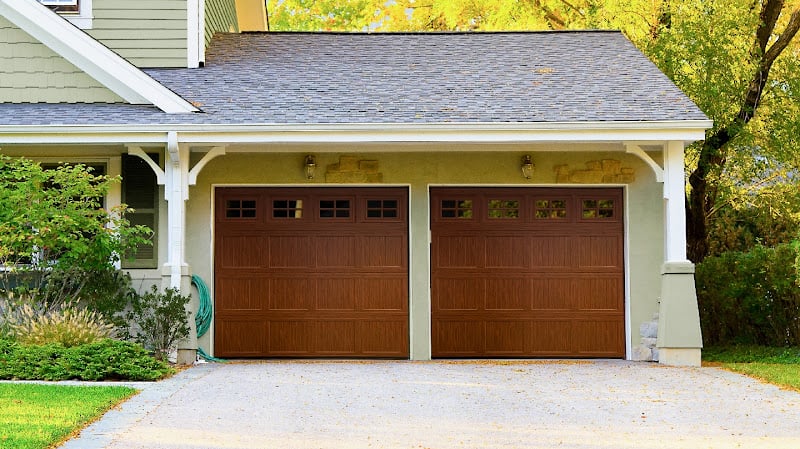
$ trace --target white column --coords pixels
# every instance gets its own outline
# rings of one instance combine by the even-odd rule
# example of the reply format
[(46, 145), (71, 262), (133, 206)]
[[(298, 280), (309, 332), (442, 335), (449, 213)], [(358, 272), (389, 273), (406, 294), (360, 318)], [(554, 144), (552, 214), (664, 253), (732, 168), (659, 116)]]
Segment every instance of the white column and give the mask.
[(684, 145), (682, 141), (670, 141), (665, 145), (664, 154), (664, 185), (663, 185), (665, 204), (665, 262), (688, 262), (686, 254), (686, 224), (685, 201), (686, 196), (684, 160)]
[(177, 141), (177, 133), (171, 131), (168, 136), (167, 159), (165, 166), (165, 198), (168, 203), (168, 251), (166, 268), (170, 271), (170, 287), (181, 290), (181, 277), (184, 270), (187, 265), (185, 261), (185, 249), (186, 207), (185, 202), (188, 198), (188, 181), (189, 149), (187, 145), (179, 145)]
[(694, 266), (686, 257), (686, 235), (684, 145), (682, 141), (668, 141), (664, 148), (665, 169), (664, 184), (665, 213), (664, 234), (664, 264), (662, 270), (662, 277), (657, 344), (659, 362), (663, 364), (699, 366), (701, 362), (702, 339), (694, 279)]
[[(110, 186), (106, 196), (106, 210), (111, 211), (115, 208), (119, 207), (122, 203), (122, 190), (121, 183), (112, 183)], [(121, 176), (121, 162), (122, 158), (119, 156), (114, 157), (110, 157), (107, 166), (107, 175), (109, 178)], [(117, 260), (114, 265), (116, 269), (121, 269), (121, 260)]]

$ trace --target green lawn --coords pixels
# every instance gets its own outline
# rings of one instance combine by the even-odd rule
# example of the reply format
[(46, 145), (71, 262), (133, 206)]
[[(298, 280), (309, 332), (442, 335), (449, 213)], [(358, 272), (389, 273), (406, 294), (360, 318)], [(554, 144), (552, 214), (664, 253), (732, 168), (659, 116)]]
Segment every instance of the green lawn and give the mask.
[(60, 443), (111, 408), (136, 393), (133, 388), (110, 386), (86, 387), (0, 383), (0, 447), (19, 449), (45, 449)]
[(703, 360), (717, 366), (750, 376), (780, 386), (800, 391), (800, 348), (795, 347), (789, 348), (773, 348), (753, 346), (733, 346), (721, 348), (708, 348), (703, 350)]

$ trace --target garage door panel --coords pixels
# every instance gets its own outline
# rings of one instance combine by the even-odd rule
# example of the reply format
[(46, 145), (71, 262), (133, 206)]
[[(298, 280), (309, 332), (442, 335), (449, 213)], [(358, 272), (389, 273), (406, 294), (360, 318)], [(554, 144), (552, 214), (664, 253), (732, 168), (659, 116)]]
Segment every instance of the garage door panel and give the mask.
[(486, 297), (484, 309), (488, 311), (513, 311), (530, 310), (530, 304), (531, 284), (530, 279), (521, 277), (516, 278), (506, 277), (486, 279)]
[(530, 267), (550, 268), (557, 267), (569, 267), (570, 262), (570, 238), (565, 236), (537, 236), (529, 238), (530, 242)]
[(575, 323), (574, 328), (575, 348), (577, 352), (585, 356), (598, 357), (613, 357), (625, 350), (624, 333), (623, 321), (618, 319), (604, 321), (597, 320), (587, 321), (579, 321)]
[(265, 240), (259, 235), (255, 234), (245, 234), (241, 235), (237, 235), (223, 236), (219, 246), (221, 249), (219, 256), (219, 268), (224, 269), (249, 268), (260, 268), (266, 266), (266, 260), (269, 250)]
[[(408, 194), (406, 188), (364, 187), (256, 188), (224, 187), (216, 189), (215, 242), (215, 299), (218, 321), (235, 320), (227, 328), (239, 326), (239, 321), (258, 323), (215, 335), (215, 355), (226, 357), (407, 357), (409, 353), (408, 330), (408, 229), (407, 216)], [(231, 346), (231, 337), (245, 350)], [(245, 204), (239, 198), (249, 198)]]
[(325, 235), (314, 237), (314, 244), (316, 259), (316, 267), (321, 268), (341, 267), (348, 268), (356, 267), (356, 237), (352, 235)]
[(239, 356), (244, 357), (257, 355), (263, 352), (265, 348), (265, 336), (268, 331), (268, 324), (262, 320), (242, 319), (218, 319), (215, 322), (215, 349), (231, 356)]
[(361, 236), (358, 245), (358, 254), (357, 265), (361, 267), (374, 268), (402, 268), (406, 266), (405, 258), (407, 253), (405, 249), (407, 245), (405, 237), (401, 236)]
[(486, 249), (486, 268), (525, 268), (528, 264), (528, 258), (530, 254), (530, 243), (529, 239), (525, 237), (503, 235), (505, 236), (486, 236), (484, 246)]
[(432, 336), (433, 357), (456, 357), (473, 356), (481, 354), (485, 351), (484, 333), (484, 323), (479, 321), (465, 320), (438, 320), (433, 323)]
[(443, 268), (460, 267), (482, 267), (485, 263), (484, 257), (485, 253), (484, 248), (484, 240), (482, 236), (473, 235), (457, 236), (449, 236), (445, 235), (439, 237), (436, 242), (435, 249), (438, 266)]
[(356, 342), (356, 322), (351, 320), (344, 321), (317, 321), (313, 324), (314, 330), (313, 332), (315, 341), (314, 346), (316, 352), (322, 355), (354, 355), (357, 353)]
[(523, 321), (516, 320), (512, 321), (486, 321), (485, 326), (485, 351), (488, 356), (517, 356), (524, 355), (525, 351), (525, 343), (524, 336), (529, 323)]
[(609, 277), (600, 277), (596, 275), (584, 275), (585, 277), (574, 280), (575, 292), (574, 296), (577, 300), (577, 308), (581, 310), (596, 311), (622, 311), (622, 305), (619, 300), (623, 293), (623, 284), (619, 278)]
[(268, 352), (273, 355), (280, 356), (306, 356), (311, 352), (312, 348), (311, 340), (314, 338), (312, 323), (302, 320), (294, 321), (271, 321), (269, 324), (269, 347), (258, 355)]
[(584, 236), (576, 238), (574, 247), (579, 253), (576, 259), (582, 268), (602, 267), (609, 268), (622, 268), (623, 264), (623, 254), (620, 249), (622, 245), (621, 238), (615, 235), (608, 235), (604, 236)]
[(398, 276), (394, 278), (361, 278), (356, 281), (357, 291), (357, 306), (359, 310), (370, 311), (393, 311), (406, 313), (408, 310), (408, 280), (403, 276)]
[(435, 310), (442, 311), (450, 311), (481, 310), (484, 302), (485, 294), (485, 279), (468, 277), (452, 278), (443, 278), (441, 277), (435, 280), (435, 296), (433, 299), (433, 306)]
[(268, 283), (264, 280), (247, 277), (227, 277), (218, 281), (217, 290), (220, 294), (221, 301), (217, 301), (216, 307), (218, 313), (223, 313), (229, 311), (238, 311), (242, 310), (251, 311), (261, 310), (269, 306), (269, 294)]
[(400, 357), (404, 355), (398, 348), (402, 348), (407, 344), (408, 336), (408, 321), (403, 319), (399, 319), (395, 321), (388, 321), (384, 320), (376, 321), (364, 321), (357, 323), (360, 327), (359, 334), (363, 337), (359, 340), (361, 343), (361, 352), (365, 355), (380, 357)]
[(297, 236), (279, 235), (269, 237), (270, 256), (269, 257), (269, 268), (292, 268), (311, 267), (313, 264), (313, 258), (314, 254), (312, 251), (311, 238), (306, 236)]
[(531, 354), (536, 355), (556, 355), (565, 356), (573, 353), (573, 331), (572, 320), (567, 318), (559, 320), (532, 320), (529, 324), (528, 331), (526, 334), (526, 347)]
[(542, 276), (531, 280), (532, 285), (531, 294), (531, 310), (538, 311), (546, 311), (571, 310), (575, 308), (575, 304), (573, 283), (571, 278), (563, 277), (548, 277)]
[(274, 278), (269, 281), (269, 298), (270, 296), (269, 310), (276, 311), (306, 311), (313, 310), (316, 296), (316, 284), (313, 279), (293, 277), (287, 278)]
[(316, 280), (317, 287), (316, 310), (347, 310), (354, 311), (357, 307), (357, 286), (358, 278), (352, 277), (338, 278), (324, 277)]

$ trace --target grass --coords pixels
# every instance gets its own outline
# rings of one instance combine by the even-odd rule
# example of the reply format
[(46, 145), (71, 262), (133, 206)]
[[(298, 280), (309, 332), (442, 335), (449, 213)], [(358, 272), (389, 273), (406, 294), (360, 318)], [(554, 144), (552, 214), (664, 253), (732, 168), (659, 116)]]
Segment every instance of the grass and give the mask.
[(46, 449), (62, 442), (89, 423), (95, 420), (109, 409), (135, 394), (136, 390), (126, 387), (111, 386), (87, 387), (30, 384), (0, 383), (0, 447), (19, 449)]
[(776, 348), (756, 346), (731, 346), (727, 347), (707, 348), (703, 350), (703, 360), (708, 364), (720, 367), (790, 389), (800, 391), (800, 348), (796, 347), (782, 348)]

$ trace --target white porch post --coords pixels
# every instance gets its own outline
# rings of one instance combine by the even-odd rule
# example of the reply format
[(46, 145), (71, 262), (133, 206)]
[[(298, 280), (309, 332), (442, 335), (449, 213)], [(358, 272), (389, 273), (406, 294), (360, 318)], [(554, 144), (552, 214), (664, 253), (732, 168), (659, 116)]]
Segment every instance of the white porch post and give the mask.
[(694, 265), (687, 259), (686, 252), (685, 174), (684, 163), (684, 145), (682, 141), (668, 141), (664, 149), (664, 192), (665, 206), (664, 253), (665, 261), (662, 270), (662, 284), (660, 301), (657, 346), (659, 350), (659, 363), (671, 365), (679, 365), (700, 366), (702, 342), (694, 279)]
[(185, 203), (188, 199), (188, 176), (189, 150), (188, 146), (177, 144), (177, 133), (171, 131), (168, 135), (167, 154), (167, 160), (165, 166), (165, 199), (168, 203), (168, 255), (164, 270), (169, 272), (169, 287), (182, 290), (181, 278), (188, 267), (185, 261), (185, 232), (186, 222)]

